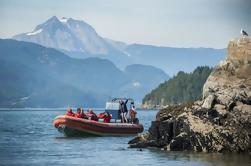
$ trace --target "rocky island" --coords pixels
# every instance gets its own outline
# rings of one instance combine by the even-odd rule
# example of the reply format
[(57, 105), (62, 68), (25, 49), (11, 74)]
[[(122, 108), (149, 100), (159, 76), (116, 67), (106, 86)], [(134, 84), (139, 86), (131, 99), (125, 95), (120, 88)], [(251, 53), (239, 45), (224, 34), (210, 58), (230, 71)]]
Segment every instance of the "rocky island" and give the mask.
[(134, 148), (157, 147), (167, 150), (185, 150), (209, 152), (251, 152), (251, 37), (240, 37), (230, 41), (228, 45), (228, 51), (226, 59), (217, 65), (209, 76), (203, 87), (202, 99), (195, 102), (178, 105), (173, 105), (161, 110), (157, 113), (156, 118), (152, 123), (148, 132), (134, 138), (133, 140), (129, 141), (130, 147)]

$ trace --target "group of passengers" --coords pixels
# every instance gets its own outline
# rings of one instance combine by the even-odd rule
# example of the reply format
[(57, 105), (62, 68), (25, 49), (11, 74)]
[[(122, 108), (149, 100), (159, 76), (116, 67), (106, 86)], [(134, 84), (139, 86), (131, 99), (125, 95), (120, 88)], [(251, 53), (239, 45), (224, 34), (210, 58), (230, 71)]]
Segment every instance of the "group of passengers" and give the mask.
[(65, 114), (65, 115), (74, 117), (79, 118), (92, 120), (97, 121), (100, 119), (103, 119), (105, 123), (109, 123), (111, 119), (111, 115), (110, 114), (105, 112), (106, 113), (101, 113), (97, 116), (92, 109), (87, 109), (89, 110), (85, 113), (83, 109), (81, 108), (77, 108), (77, 112), (75, 114), (71, 108), (68, 108), (66, 113)]
[[(103, 122), (106, 123), (110, 123), (111, 118), (112, 120), (112, 116), (109, 112), (105, 112), (98, 114), (100, 115), (96, 115), (92, 109), (87, 109), (89, 110), (85, 113), (83, 109), (81, 108), (77, 108), (77, 112), (75, 114), (71, 108), (68, 108), (66, 113), (65, 114), (65, 115), (74, 117), (79, 118), (92, 120), (97, 121), (100, 119), (103, 119)], [(120, 110), (119, 108), (121, 120), (122, 123), (138, 123), (138, 119), (136, 117), (137, 111), (136, 113), (135, 107), (133, 102), (132, 102), (130, 107), (131, 107), (129, 111), (129, 117), (128, 114), (128, 110), (127, 105), (128, 99), (124, 101), (122, 100), (119, 101), (120, 105)]]

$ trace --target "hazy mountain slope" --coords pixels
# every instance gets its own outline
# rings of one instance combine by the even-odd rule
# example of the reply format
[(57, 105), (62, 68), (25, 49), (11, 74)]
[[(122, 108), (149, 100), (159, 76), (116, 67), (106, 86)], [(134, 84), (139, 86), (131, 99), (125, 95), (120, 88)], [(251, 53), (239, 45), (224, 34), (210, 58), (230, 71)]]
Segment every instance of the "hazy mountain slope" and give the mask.
[[(1, 83), (0, 98), (0, 107), (61, 107), (69, 105), (100, 106), (104, 106), (104, 102), (110, 97), (123, 96), (123, 92), (119, 90), (122, 88), (129, 92), (132, 79), (127, 73), (118, 69), (113, 63), (108, 60), (97, 58), (77, 59), (71, 58), (60, 52), (54, 49), (31, 43), (4, 39), (6, 40), (0, 40), (0, 63), (2, 64), (0, 67), (0, 75), (2, 79)], [(165, 74), (158, 80), (153, 85), (150, 75), (146, 75), (149, 73), (144, 73), (149, 80), (142, 86), (147, 91), (142, 91), (138, 94), (142, 98), (136, 98), (140, 101), (145, 94), (152, 88), (167, 78)], [(136, 73), (140, 71), (135, 70)]]
[[(155, 86), (160, 82), (164, 82), (168, 78), (167, 74), (162, 70), (158, 68), (152, 66), (146, 65), (136, 64), (132, 64), (134, 65), (130, 65), (125, 68), (125, 72), (130, 79), (136, 82), (138, 82), (142, 85), (146, 84), (147, 86), (151, 87)], [(153, 81), (149, 82), (150, 79)], [(162, 79), (165, 78), (167, 78), (166, 79)], [(150, 78), (149, 77), (150, 75)]]
[[(84, 80), (81, 78), (75, 77), (71, 73), (78, 73), (77, 69), (75, 72), (73, 65), (77, 67), (78, 63), (84, 66), (90, 64), (89, 60), (81, 62), (76, 63), (75, 60), (53, 49), (49, 49), (35, 44), (10, 40), (0, 40), (0, 47), (1, 53), (0, 60), (2, 65), (0, 66), (1, 82), (1, 107), (21, 107), (25, 106), (38, 107), (54, 107), (80, 104), (85, 106), (89, 105), (99, 105), (103, 104), (105, 95), (96, 94), (96, 92), (90, 90), (84, 85), (80, 85)], [(97, 80), (92, 80), (93, 84)], [(87, 85), (90, 81), (86, 81)]]
[(141, 102), (141, 101), (145, 94), (149, 93), (152, 89), (156, 87), (162, 82), (169, 79), (169, 76), (162, 70), (152, 66), (147, 65), (133, 64), (135, 65), (130, 65), (125, 68), (125, 73), (127, 77), (130, 81), (129, 83), (119, 89), (120, 93), (124, 96), (133, 97), (136, 101)]
[(225, 57), (225, 49), (202, 48), (183, 48), (163, 47), (159, 47), (148, 45), (133, 44), (128, 46), (125, 51), (129, 54), (134, 64), (135, 63), (146, 64), (150, 64), (159, 68), (160, 68), (166, 72), (171, 75), (176, 74), (178, 71), (191, 72), (198, 66), (202, 66), (205, 65), (209, 66), (213, 66)]

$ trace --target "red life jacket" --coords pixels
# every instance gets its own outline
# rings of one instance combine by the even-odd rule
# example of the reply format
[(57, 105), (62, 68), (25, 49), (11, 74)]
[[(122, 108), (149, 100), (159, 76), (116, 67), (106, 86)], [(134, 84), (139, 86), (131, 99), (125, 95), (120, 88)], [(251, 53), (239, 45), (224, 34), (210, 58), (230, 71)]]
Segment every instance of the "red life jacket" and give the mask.
[(75, 117), (80, 118), (81, 118), (81, 113), (77, 113), (76, 112)]
[(87, 119), (87, 116), (83, 113), (79, 112), (81, 113), (77, 113), (76, 112), (75, 117), (85, 119)]
[(99, 119), (104, 119), (106, 115), (105, 111), (104, 113), (100, 113), (98, 116)]
[(96, 114), (94, 113), (89, 113), (89, 112), (85, 115), (92, 120), (98, 121), (98, 118)]
[(72, 112), (68, 111), (66, 113), (67, 116), (74, 116), (76, 115)]
[(111, 117), (112, 116), (105, 116), (104, 121), (104, 123), (110, 123)]

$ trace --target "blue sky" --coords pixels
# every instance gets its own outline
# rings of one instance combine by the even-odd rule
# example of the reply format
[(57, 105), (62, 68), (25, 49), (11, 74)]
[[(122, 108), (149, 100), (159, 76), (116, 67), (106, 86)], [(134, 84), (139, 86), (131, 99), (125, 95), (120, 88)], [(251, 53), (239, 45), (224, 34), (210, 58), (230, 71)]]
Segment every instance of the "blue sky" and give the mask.
[(19, 33), (32, 31), (35, 26), (43, 22), (49, 18), (55, 15), (59, 17), (71, 17), (77, 19), (81, 19), (92, 25), (101, 36), (130, 43), (137, 43), (157, 45), (161, 46), (184, 47), (206, 47), (223, 48), (227, 46), (227, 42), (232, 38), (238, 36), (241, 28), (245, 29), (251, 34), (251, 12), (250, 8), (251, 4), (250, 0), (122, 0), (40, 0), (0, 0), (0, 38), (9, 38), (14, 35)]

